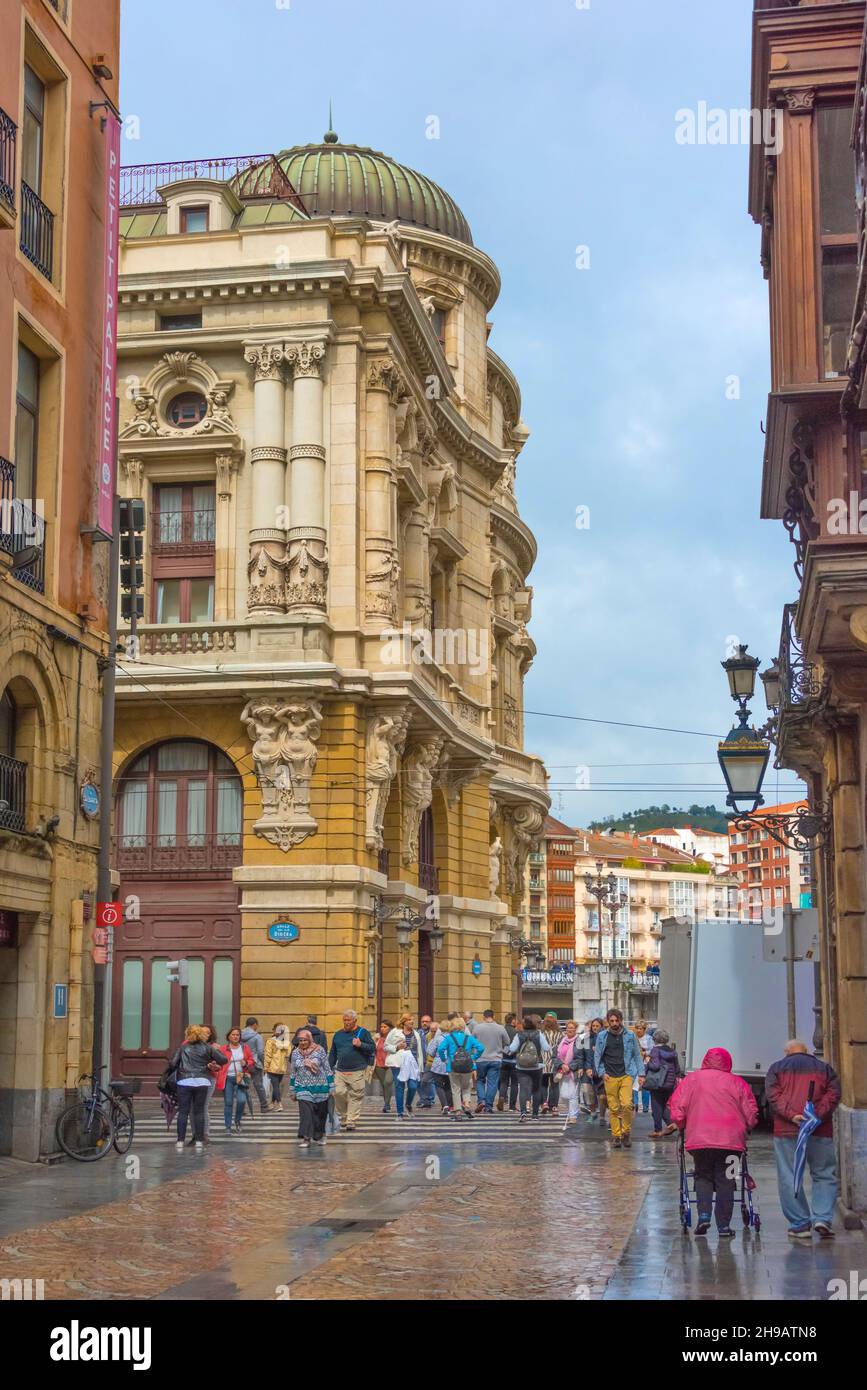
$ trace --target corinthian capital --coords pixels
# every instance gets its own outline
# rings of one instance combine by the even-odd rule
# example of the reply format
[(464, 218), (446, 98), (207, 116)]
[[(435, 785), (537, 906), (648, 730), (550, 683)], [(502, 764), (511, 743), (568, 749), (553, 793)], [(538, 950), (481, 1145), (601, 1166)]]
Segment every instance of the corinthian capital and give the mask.
[(793, 114), (805, 114), (810, 112), (814, 109), (816, 93), (815, 88), (796, 88), (787, 90), (783, 95), (787, 110)]
[(406, 392), (406, 384), (402, 375), (395, 362), (390, 357), (372, 358), (368, 363), (367, 376), (367, 390), (378, 390), (387, 392), (393, 404), (397, 403), (402, 394)]
[(320, 342), (304, 342), (287, 346), (285, 353), (286, 360), (289, 364), (294, 378), (320, 376), (325, 354), (325, 345)]
[(254, 381), (281, 379), (284, 356), (284, 350), (281, 344), (265, 343), (246, 347), (244, 354), (245, 360), (254, 367)]

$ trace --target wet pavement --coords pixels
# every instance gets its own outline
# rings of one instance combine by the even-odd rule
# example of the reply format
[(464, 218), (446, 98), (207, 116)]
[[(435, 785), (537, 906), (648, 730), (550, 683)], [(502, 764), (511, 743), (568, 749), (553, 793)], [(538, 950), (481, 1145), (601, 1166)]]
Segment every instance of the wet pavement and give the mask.
[(841, 1231), (835, 1241), (793, 1246), (778, 1207), (770, 1137), (754, 1139), (750, 1159), (763, 1221), (760, 1232), (738, 1230), (734, 1243), (682, 1235), (678, 1210), (678, 1172), (675, 1142), (649, 1140), (650, 1119), (638, 1116), (632, 1150), (615, 1152), (598, 1126), (582, 1121), (567, 1133), (555, 1117), (519, 1126), (515, 1116), (496, 1115), (457, 1122), (427, 1114), (402, 1123), (371, 1108), (359, 1133), (330, 1140), (323, 1149), (298, 1150), (293, 1110), (249, 1120), (240, 1140), (214, 1132), (214, 1141), (200, 1158), (189, 1149), (179, 1156), (156, 1111), (142, 1104), (143, 1123), (129, 1156), (110, 1155), (96, 1164), (28, 1165), (0, 1159), (0, 1278), (43, 1279), (46, 1299), (330, 1299), (380, 1299), (384, 1277), (393, 1297), (571, 1300), (825, 1299), (829, 1279), (867, 1271), (865, 1234)]

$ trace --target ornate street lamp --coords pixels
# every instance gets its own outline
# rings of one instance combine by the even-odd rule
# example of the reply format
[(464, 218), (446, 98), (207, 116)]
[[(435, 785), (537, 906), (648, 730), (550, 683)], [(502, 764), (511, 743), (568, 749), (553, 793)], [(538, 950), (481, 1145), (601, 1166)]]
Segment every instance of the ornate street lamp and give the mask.
[(613, 872), (608, 873), (607, 879), (603, 879), (604, 862), (596, 860), (596, 878), (588, 870), (584, 876), (585, 887), (588, 893), (597, 899), (599, 923), (599, 942), (598, 953), (600, 965), (603, 957), (602, 948), (603, 922), (602, 917), (603, 907), (607, 907), (610, 914), (612, 934), (617, 913), (628, 904), (628, 895), (623, 892), (617, 893), (617, 879)]
[(747, 644), (740, 644), (735, 649), (735, 654), (720, 664), (727, 673), (731, 697), (743, 708), (753, 697), (756, 673), (760, 663), (758, 658), (747, 656)]
[(738, 722), (718, 746), (718, 758), (728, 790), (726, 802), (736, 812), (741, 813), (740, 802), (751, 803), (748, 810), (755, 811), (763, 802), (761, 789), (770, 754), (770, 746), (748, 722), (750, 712), (743, 705), (738, 712)]
[(768, 669), (760, 673), (760, 678), (763, 683), (767, 707), (770, 712), (774, 713), (779, 710), (781, 704), (782, 688), (782, 679), (778, 659), (774, 658)]
[(443, 948), (445, 932), (438, 926), (432, 926), (428, 933), (431, 949), (434, 954), (439, 954)]
[[(738, 705), (738, 722), (718, 746), (718, 759), (728, 790), (726, 804), (732, 808), (729, 820), (735, 830), (759, 829), (782, 845), (802, 852), (817, 849), (830, 833), (830, 814), (825, 803), (805, 804), (789, 814), (755, 814), (764, 801), (761, 791), (771, 748), (764, 735), (749, 724), (748, 702), (753, 697), (758, 659), (747, 657), (747, 645), (739, 645), (734, 656), (721, 663), (727, 674), (731, 696)], [(768, 708), (778, 711), (781, 697), (781, 677), (778, 664), (775, 660), (762, 676)]]
[[(424, 914), (416, 914), (406, 903), (387, 909), (382, 897), (374, 896), (372, 900), (373, 904), (373, 918), (375, 930), (379, 935), (385, 922), (397, 919), (396, 933), (398, 946), (405, 950), (411, 943), (413, 932), (423, 926), (427, 920)], [(440, 938), (444, 933), (440, 932)]]

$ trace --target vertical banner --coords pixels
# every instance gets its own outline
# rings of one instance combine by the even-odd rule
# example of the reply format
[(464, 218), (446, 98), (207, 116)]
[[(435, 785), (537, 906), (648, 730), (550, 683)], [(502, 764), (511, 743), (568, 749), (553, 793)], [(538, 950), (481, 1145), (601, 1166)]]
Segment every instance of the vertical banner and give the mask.
[(103, 263), (104, 285), (103, 314), (102, 371), (99, 442), (98, 527), (107, 534), (113, 533), (113, 501), (115, 489), (116, 457), (116, 393), (117, 359), (116, 336), (119, 233), (119, 178), (121, 122), (109, 112), (105, 132), (106, 169), (105, 174), (104, 228), (104, 256)]

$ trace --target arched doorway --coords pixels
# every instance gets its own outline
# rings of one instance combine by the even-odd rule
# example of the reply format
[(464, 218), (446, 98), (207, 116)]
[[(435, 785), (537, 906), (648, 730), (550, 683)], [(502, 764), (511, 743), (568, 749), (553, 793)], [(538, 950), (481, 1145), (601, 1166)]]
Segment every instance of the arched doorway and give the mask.
[(216, 747), (198, 740), (172, 740), (155, 745), (126, 768), (118, 782), (115, 801), (114, 865), (120, 870), (124, 920), (116, 934), (112, 1010), (112, 1064), (115, 1075), (141, 1076), (150, 1094), (182, 1032), (180, 990), (168, 980), (167, 961), (184, 957), (189, 963), (189, 1021), (212, 1024), (221, 1038), (238, 1017), (240, 964), (240, 912), (231, 869), (242, 860), (242, 784), (231, 761)]

